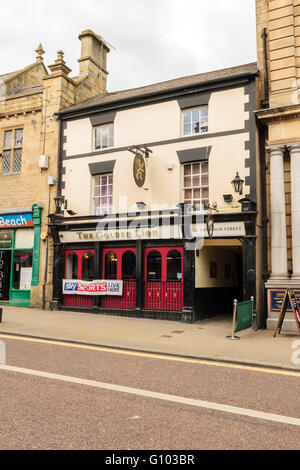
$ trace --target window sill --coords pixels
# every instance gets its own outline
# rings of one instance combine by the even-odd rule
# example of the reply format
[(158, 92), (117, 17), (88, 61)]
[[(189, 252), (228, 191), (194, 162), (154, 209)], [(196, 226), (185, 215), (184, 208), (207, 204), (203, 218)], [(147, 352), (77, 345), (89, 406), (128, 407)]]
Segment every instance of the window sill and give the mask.
[(106, 151), (111, 150), (115, 148), (115, 146), (111, 146), (113, 147), (98, 148), (96, 148), (92, 149), (92, 152)]
[(209, 130), (208, 130), (204, 132), (202, 132), (191, 134), (182, 134), (182, 136), (180, 137), (188, 138), (190, 137), (191, 138), (196, 136), (209, 134)]

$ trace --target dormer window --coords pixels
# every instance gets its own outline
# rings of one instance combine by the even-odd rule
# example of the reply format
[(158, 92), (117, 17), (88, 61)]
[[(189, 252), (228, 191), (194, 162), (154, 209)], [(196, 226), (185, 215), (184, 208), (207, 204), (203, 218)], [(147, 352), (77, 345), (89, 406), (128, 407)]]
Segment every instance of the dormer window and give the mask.
[(203, 133), (208, 132), (208, 107), (202, 107), (200, 108), (196, 108), (183, 112), (183, 134), (184, 136), (200, 134)]

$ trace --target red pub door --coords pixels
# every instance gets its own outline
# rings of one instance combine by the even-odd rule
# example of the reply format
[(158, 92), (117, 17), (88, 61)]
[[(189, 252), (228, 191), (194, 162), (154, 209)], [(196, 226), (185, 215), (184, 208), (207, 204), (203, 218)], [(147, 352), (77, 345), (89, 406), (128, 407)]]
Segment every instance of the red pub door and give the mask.
[(122, 296), (102, 296), (102, 307), (109, 308), (124, 308), (133, 309), (136, 305), (136, 248), (108, 248), (103, 250), (103, 263), (102, 267), (103, 279), (110, 280), (123, 280), (123, 291)]
[(182, 310), (183, 306), (183, 247), (157, 247), (145, 249), (145, 308), (153, 310)]

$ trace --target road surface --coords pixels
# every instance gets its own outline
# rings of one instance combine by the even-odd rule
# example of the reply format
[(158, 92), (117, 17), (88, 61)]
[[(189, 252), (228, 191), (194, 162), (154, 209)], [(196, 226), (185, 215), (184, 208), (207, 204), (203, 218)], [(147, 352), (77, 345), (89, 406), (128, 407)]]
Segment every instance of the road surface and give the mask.
[(6, 353), (5, 364), (0, 365), (0, 449), (55, 449), (144, 450), (295, 449), (300, 449), (300, 406), (299, 394), (300, 372), (277, 370), (205, 361), (79, 345), (0, 335), (0, 340), (4, 342)]

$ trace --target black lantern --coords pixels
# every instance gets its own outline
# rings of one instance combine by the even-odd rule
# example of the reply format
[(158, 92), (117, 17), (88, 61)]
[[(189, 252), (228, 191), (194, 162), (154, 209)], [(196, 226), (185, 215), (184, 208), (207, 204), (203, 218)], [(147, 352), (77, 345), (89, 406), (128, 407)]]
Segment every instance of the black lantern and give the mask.
[(231, 182), (233, 186), (233, 188), (235, 192), (240, 194), (241, 195), (243, 191), (243, 186), (244, 180), (241, 179), (238, 172), (236, 172), (236, 176), (235, 177)]
[(55, 199), (54, 200), (56, 209), (56, 215), (61, 214), (64, 212), (61, 209), (64, 202), (64, 196), (57, 196), (53, 198)]

